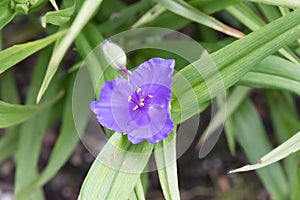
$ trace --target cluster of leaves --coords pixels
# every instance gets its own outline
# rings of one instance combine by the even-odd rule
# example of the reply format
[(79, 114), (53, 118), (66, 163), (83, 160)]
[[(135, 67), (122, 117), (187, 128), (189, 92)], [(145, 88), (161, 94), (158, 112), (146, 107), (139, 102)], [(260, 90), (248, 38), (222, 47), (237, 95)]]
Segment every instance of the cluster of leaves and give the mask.
[[(296, 53), (300, 51), (300, 46), (297, 40), (300, 36), (300, 10), (296, 10), (300, 5), (297, 1), (281, 0), (249, 0), (257, 3), (246, 2), (239, 0), (211, 0), (207, 1), (157, 0), (153, 2), (144, 0), (128, 5), (119, 0), (104, 1), (100, 0), (63, 0), (59, 9), (55, 0), (50, 1), (54, 11), (45, 12), (45, 7), (50, 5), (47, 0), (2, 0), (0, 4), (0, 29), (5, 31), (13, 22), (24, 18), (30, 22), (29, 35), (24, 33), (24, 38), (17, 44), (0, 51), (1, 94), (0, 109), (0, 127), (5, 128), (5, 134), (0, 141), (0, 162), (12, 155), (16, 162), (15, 199), (44, 199), (42, 186), (50, 180), (66, 162), (79, 141), (77, 131), (83, 132), (89, 117), (89, 110), (82, 106), (79, 125), (74, 123), (72, 113), (72, 90), (76, 71), (89, 52), (107, 37), (133, 27), (149, 26), (162, 27), (179, 30), (189, 25), (195, 27), (197, 36), (201, 44), (212, 52), (212, 57), (223, 79), (228, 95), (225, 129), (230, 151), (234, 154), (236, 140), (244, 150), (250, 162), (254, 162), (273, 148), (256, 109), (247, 95), (252, 88), (267, 88), (264, 91), (272, 122), (278, 144), (283, 143), (300, 129), (293, 93), (300, 95), (300, 63)], [(174, 133), (167, 139), (154, 146), (146, 142), (133, 146), (120, 133), (113, 134), (109, 143), (100, 152), (99, 157), (114, 155), (114, 163), (129, 163), (134, 167), (136, 163), (135, 173), (127, 173), (110, 168), (95, 160), (84, 182), (78, 199), (146, 199), (141, 175), (148, 162), (151, 152), (155, 149), (155, 157), (158, 166), (167, 166), (158, 169), (159, 179), (166, 199), (179, 199), (176, 162), (169, 162), (176, 159)], [(267, 168), (257, 171), (259, 177), (274, 199), (300, 199), (300, 177), (297, 154)], [(214, 97), (218, 98), (219, 87), (209, 92), (204, 81), (195, 68), (198, 64), (183, 66), (179, 73), (189, 81), (195, 92), (199, 105), (207, 104)], [(25, 100), (25, 105), (22, 105), (14, 77), (14, 66), (23, 67), (19, 62), (39, 51), (31, 78), (31, 82)], [(59, 134), (46, 167), (39, 173), (37, 167), (43, 136), (47, 128), (56, 124), (60, 119), (62, 123)], [(198, 109), (188, 109), (191, 105), (184, 99), (186, 87), (175, 85), (173, 89), (179, 96), (172, 101), (172, 113), (176, 125), (199, 113)], [(271, 163), (299, 149), (299, 136), (295, 135), (288, 143), (271, 155)], [(56, 71), (63, 71), (61, 62), (74, 41), (75, 44), (76, 59), (68, 72), (59, 77)], [(227, 25), (210, 15), (219, 11), (221, 16), (232, 15), (232, 21), (244, 26), (242, 32)], [(219, 126), (223, 118), (217, 114), (213, 120), (214, 127)], [(138, 160), (129, 155), (133, 153), (143, 153), (145, 158)], [(182, 109), (189, 110), (183, 119), (176, 118)], [(214, 130), (208, 129), (199, 143), (200, 145)], [(234, 39), (230, 37), (220, 40), (218, 32), (240, 39)], [(46, 36), (42, 39), (34, 40), (34, 36), (41, 33)], [(9, 38), (13, 44), (14, 37), (23, 33), (15, 33)], [(112, 149), (112, 143), (123, 151)], [(135, 59), (139, 60), (146, 55), (141, 54)], [(224, 105), (220, 105), (220, 110), (224, 109)], [(41, 11), (45, 14), (40, 19)], [(215, 78), (212, 73), (209, 78)]]

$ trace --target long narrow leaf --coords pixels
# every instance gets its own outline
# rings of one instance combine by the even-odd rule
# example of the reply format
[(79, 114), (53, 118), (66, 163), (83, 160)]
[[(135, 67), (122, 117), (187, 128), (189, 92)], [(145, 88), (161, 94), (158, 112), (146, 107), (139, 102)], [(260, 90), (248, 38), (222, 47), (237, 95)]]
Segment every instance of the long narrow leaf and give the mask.
[[(234, 16), (246, 26), (253, 31), (258, 29), (262, 27), (266, 24), (258, 15), (247, 6), (243, 3), (240, 3), (226, 8), (227, 11)], [(288, 59), (296, 63), (300, 63), (299, 58), (287, 47), (285, 47), (281, 49), (280, 48), (279, 52)], [(273, 10), (274, 12), (273, 7), (269, 6), (267, 7), (271, 7), (265, 12), (268, 13), (268, 18), (272, 18), (273, 19), (269, 21), (272, 21), (280, 17), (279, 12), (278, 14), (279, 16), (272, 12)], [(260, 5), (260, 7), (263, 7), (267, 5), (265, 5)], [(277, 11), (279, 10), (274, 10)]]
[(155, 145), (154, 150), (154, 154), (158, 171), (160, 183), (163, 191), (164, 196), (166, 200), (179, 200), (180, 198), (179, 194), (177, 169), (176, 156), (176, 134), (174, 130), (168, 138)]
[(257, 164), (243, 166), (243, 167), (233, 170), (232, 170), (228, 173), (234, 173), (248, 171), (258, 169), (267, 166), (276, 162), (282, 159), (295, 152), (300, 150), (300, 132), (298, 132), (292, 137), (288, 140), (267, 154), (260, 159), (259, 160)]
[[(230, 119), (226, 121), (226, 127), (232, 130), (238, 142), (243, 149), (250, 163), (251, 162), (255, 162), (264, 154), (272, 149), (269, 139), (268, 139), (261, 120), (253, 104), (247, 99), (242, 103), (237, 111), (232, 115)], [(287, 199), (288, 193), (288, 184), (285, 176), (281, 166), (279, 163), (274, 164), (274, 165), (264, 169), (258, 170), (257, 173), (259, 177), (271, 195), (272, 199)]]
[(66, 52), (76, 37), (80, 32), (93, 15), (94, 13), (98, 8), (102, 2), (102, 0), (88, 0), (84, 2), (84, 3), (76, 17), (68, 32), (59, 45), (55, 50), (49, 62), (49, 63), (45, 77), (38, 94), (37, 97), (37, 102), (39, 102), (51, 81), (54, 75), (58, 68), (58, 67)]
[(8, 0), (5, 0), (0, 2), (0, 30), (14, 18), (15, 14), (10, 8), (10, 2), (12, 1)]
[[(300, 10), (297, 10), (271, 23), (239, 40), (212, 54), (211, 55), (222, 77), (225, 88), (228, 88), (238, 81), (257, 64), (265, 58), (279, 49), (300, 37)], [(189, 82), (188, 88), (181, 88), (181, 95), (185, 96), (186, 91), (192, 86), (197, 97), (197, 100), (200, 104), (207, 101), (218, 94), (222, 88), (215, 88), (213, 91), (209, 92), (198, 70), (207, 70), (205, 80), (214, 80), (220, 82), (219, 78), (214, 76), (215, 69), (207, 69), (208, 64), (200, 60), (192, 64), (179, 71), (178, 75), (185, 77)], [(185, 110), (189, 110), (192, 105), (188, 102), (180, 102), (180, 105), (178, 99), (174, 98), (172, 102), (172, 113), (181, 113), (180, 107)], [(182, 121), (196, 114), (196, 110), (192, 111), (180, 120)], [(211, 81), (212, 85), (208, 86), (214, 88), (216, 85)]]
[(181, 0), (173, 0), (175, 1), (167, 0), (156, 0), (157, 2), (170, 11), (187, 18), (191, 20), (199, 23), (212, 28), (216, 30), (235, 37), (240, 38), (244, 36), (245, 35), (241, 32), (235, 29), (224, 24), (212, 17), (196, 9), (185, 2)]
[(130, 197), (133, 190), (140, 177), (141, 172), (143, 171), (147, 163), (153, 148), (153, 146), (147, 142), (144, 142), (137, 145), (132, 145), (127, 138), (119, 133), (115, 133), (111, 137), (94, 162), (83, 184), (80, 192), (79, 199), (83, 200), (88, 199), (111, 199), (126, 200)]
[[(222, 126), (226, 119), (228, 119), (236, 110), (245, 98), (250, 90), (250, 88), (244, 87), (236, 87), (231, 94), (227, 100), (225, 105), (222, 105), (214, 116), (209, 125), (205, 130), (200, 139), (198, 142), (197, 147), (200, 151), (199, 153), (199, 157), (202, 158), (206, 156), (208, 152), (210, 152), (212, 147), (211, 143), (209, 143), (209, 147), (206, 147), (202, 145), (212, 136), (216, 138), (215, 143), (219, 137), (214, 136), (213, 134), (218, 128)], [(200, 147), (204, 147), (202, 148), (200, 149)], [(233, 149), (231, 149), (232, 153)]]
[(291, 8), (299, 8), (300, 6), (300, 2), (296, 0), (248, 0), (246, 1), (250, 1), (258, 3), (262, 3), (266, 4), (279, 6)]
[[(14, 77), (13, 70), (9, 70), (1, 77), (0, 82), (0, 89), (1, 93), (0, 95), (2, 99), (2, 100), (16, 104), (20, 102), (19, 97), (17, 89), (16, 82), (14, 81)], [(0, 163), (8, 157), (15, 153), (17, 147), (18, 135), (19, 127), (15, 126), (14, 127), (10, 127), (5, 129), (5, 135), (1, 137), (0, 144), (0, 153), (1, 151), (0, 158)]]
[(0, 128), (3, 128), (18, 124), (25, 121), (34, 116), (45, 108), (50, 106), (51, 105), (61, 98), (63, 93), (60, 93), (60, 94), (50, 101), (43, 103), (39, 105), (21, 105), (11, 104), (1, 101), (0, 102)]
[(62, 36), (66, 33), (66, 30), (64, 30), (42, 39), (31, 42), (26, 43), (13, 46), (7, 49), (0, 51), (0, 61), (1, 59), (0, 68), (0, 74), (22, 60), (36, 52), (42, 49), (61, 37)]
[(239, 84), (251, 87), (261, 88), (274, 89), (278, 89), (290, 91), (300, 95), (300, 82), (274, 75), (264, 74), (266, 73), (249, 72), (246, 76), (242, 78)]

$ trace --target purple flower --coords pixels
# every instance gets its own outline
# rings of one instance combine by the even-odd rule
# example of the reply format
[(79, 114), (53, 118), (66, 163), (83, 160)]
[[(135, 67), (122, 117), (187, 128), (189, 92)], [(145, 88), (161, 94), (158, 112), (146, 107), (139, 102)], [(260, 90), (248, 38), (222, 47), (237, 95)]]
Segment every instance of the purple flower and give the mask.
[(153, 58), (141, 64), (137, 69), (133, 71), (128, 80), (123, 78), (117, 78), (111, 81), (107, 81), (103, 86), (100, 95), (100, 100), (93, 101), (90, 105), (91, 110), (96, 114), (99, 123), (104, 126), (115, 131), (123, 133), (127, 135), (129, 140), (134, 144), (136, 144), (146, 140), (153, 144), (157, 143), (168, 136), (169, 133), (173, 131), (174, 125), (170, 115), (170, 103), (172, 96), (171, 86), (172, 82), (172, 75), (175, 63), (174, 60), (158, 58)]

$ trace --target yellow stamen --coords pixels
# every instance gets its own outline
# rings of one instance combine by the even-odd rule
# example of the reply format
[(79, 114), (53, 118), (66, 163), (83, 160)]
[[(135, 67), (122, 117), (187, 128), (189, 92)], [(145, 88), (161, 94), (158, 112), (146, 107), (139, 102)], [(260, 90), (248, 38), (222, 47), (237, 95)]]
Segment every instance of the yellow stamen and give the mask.
[(140, 106), (144, 107), (143, 106), (145, 105), (144, 102), (140, 101), (139, 105), (140, 103)]
[(154, 96), (149, 94), (148, 97), (150, 98), (154, 98), (152, 97)]
[(141, 101), (142, 102), (146, 99), (143, 98), (139, 100)]
[(131, 96), (128, 96), (128, 102), (130, 102), (132, 98)]
[(141, 91), (142, 89), (141, 88), (137, 88), (136, 91), (137, 93)]
[(138, 105), (134, 105), (136, 106), (132, 109), (134, 110), (137, 110), (138, 109)]

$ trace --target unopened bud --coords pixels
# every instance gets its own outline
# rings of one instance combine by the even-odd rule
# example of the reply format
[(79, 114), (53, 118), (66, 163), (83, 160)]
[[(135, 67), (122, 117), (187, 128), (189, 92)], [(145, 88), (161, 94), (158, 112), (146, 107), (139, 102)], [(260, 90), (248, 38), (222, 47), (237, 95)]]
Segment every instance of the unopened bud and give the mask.
[(102, 45), (102, 47), (104, 54), (104, 55), (109, 64), (113, 67), (123, 71), (125, 67), (126, 70), (126, 64), (127, 60), (126, 59), (126, 55), (122, 48), (110, 40), (106, 40)]

